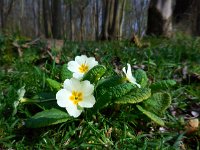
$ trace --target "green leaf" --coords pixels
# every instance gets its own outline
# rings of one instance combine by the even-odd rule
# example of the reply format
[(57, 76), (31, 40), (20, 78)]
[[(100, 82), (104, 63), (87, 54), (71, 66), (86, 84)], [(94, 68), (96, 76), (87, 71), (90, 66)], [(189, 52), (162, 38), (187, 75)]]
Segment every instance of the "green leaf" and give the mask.
[(114, 75), (114, 76), (107, 77), (106, 79), (103, 79), (98, 82), (96, 88), (96, 93), (98, 94), (95, 94), (99, 96), (98, 97), (102, 96), (109, 88), (117, 85), (120, 84), (124, 83), (125, 79), (124, 81), (124, 77)]
[(30, 118), (25, 121), (25, 123), (26, 127), (31, 128), (38, 128), (52, 125), (68, 121), (71, 118), (67, 113), (57, 109), (53, 108), (52, 109), (43, 111), (36, 114)]
[(124, 83), (125, 79), (125, 78), (121, 76), (114, 75), (109, 77), (108, 77), (104, 79), (101, 79), (97, 84), (96, 89), (104, 87), (112, 87), (122, 83)]
[(95, 108), (96, 110), (99, 109), (108, 104), (117, 98), (121, 97), (128, 93), (129, 92), (134, 88), (136, 88), (136, 86), (131, 83), (124, 83), (117, 85), (113, 87), (108, 87), (106, 90), (106, 87), (104, 87), (105, 89), (104, 93), (101, 94), (103, 95), (99, 95), (95, 96), (97, 97), (97, 101), (95, 105)]
[(165, 110), (170, 106), (171, 102), (171, 96), (167, 93), (156, 93), (154, 94), (153, 95), (153, 96), (144, 102), (145, 108), (146, 109), (149, 111), (153, 112), (158, 115), (162, 115)]
[(156, 123), (162, 126), (164, 126), (165, 123), (164, 122), (162, 119), (153, 113), (148, 111), (144, 109), (139, 105), (135, 106), (144, 114)]
[(91, 69), (84, 75), (82, 80), (87, 80), (91, 82), (92, 83), (93, 83), (99, 80), (99, 78), (103, 76), (106, 71), (106, 68), (103, 66), (101, 65), (97, 65), (95, 66)]
[(131, 83), (123, 83), (116, 86), (112, 87), (111, 86), (108, 90), (108, 91), (110, 94), (113, 100), (115, 99), (123, 96), (129, 92), (133, 89), (137, 87)]
[(136, 79), (137, 83), (141, 85), (141, 87), (145, 87), (146, 86), (148, 82), (148, 78), (145, 71), (141, 69), (139, 69), (135, 71), (134, 76)]
[(97, 97), (97, 100), (94, 106), (93, 111), (94, 112), (95, 112), (100, 109), (107, 105), (111, 102), (112, 98), (112, 97), (109, 92), (105, 92), (104, 94), (99, 97)]
[(66, 81), (64, 80), (72, 78), (73, 74), (69, 69), (68, 71), (67, 64), (65, 64), (62, 66), (61, 73), (61, 77), (62, 81)]
[(162, 90), (166, 90), (175, 85), (176, 83), (176, 81), (174, 80), (161, 80), (163, 81), (159, 81), (152, 84), (151, 85), (150, 87), (153, 92), (159, 91)]
[(51, 88), (56, 91), (60, 90), (62, 86), (60, 83), (52, 79), (48, 78), (46, 80), (50, 88)]
[(133, 90), (132, 90), (127, 94), (115, 100), (115, 103), (119, 103), (124, 104), (130, 103), (132, 104), (141, 102), (147, 99), (151, 96), (151, 89), (147, 88), (137, 88)]

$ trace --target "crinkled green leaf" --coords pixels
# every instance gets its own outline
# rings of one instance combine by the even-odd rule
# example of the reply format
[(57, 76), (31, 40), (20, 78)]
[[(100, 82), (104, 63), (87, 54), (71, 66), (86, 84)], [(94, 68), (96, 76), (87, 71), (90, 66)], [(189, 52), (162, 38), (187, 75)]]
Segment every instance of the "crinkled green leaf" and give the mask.
[(153, 112), (158, 115), (162, 115), (165, 110), (170, 106), (171, 102), (171, 96), (167, 93), (156, 93), (151, 96), (153, 97), (151, 97), (147, 100), (144, 102), (145, 108), (146, 109), (149, 111)]
[(51, 88), (56, 91), (60, 90), (62, 86), (60, 83), (52, 79), (48, 78), (46, 80), (50, 88)]
[(97, 95), (96, 98), (97, 96), (97, 101), (95, 105), (95, 109), (99, 109), (111, 102), (117, 98), (121, 97), (128, 93), (129, 92), (134, 88), (136, 88), (136, 86), (131, 83), (124, 83), (117, 85), (113, 87), (108, 87), (106, 90), (106, 87), (104, 87), (105, 89), (104, 93), (101, 95)]
[(26, 127), (31, 128), (38, 128), (52, 125), (68, 121), (71, 118), (67, 113), (57, 109), (53, 108), (49, 110), (45, 110), (36, 114), (30, 118), (25, 121), (25, 123)]
[(162, 119), (153, 113), (149, 111), (146, 110), (139, 105), (135, 106), (144, 114), (156, 123), (162, 126), (164, 126), (165, 123), (164, 122)]
[(63, 82), (64, 80), (72, 78), (73, 74), (69, 69), (68, 71), (67, 64), (65, 64), (62, 66), (61, 73), (61, 78)]
[(116, 86), (112, 87), (110, 87), (108, 91), (110, 94), (113, 100), (115, 99), (123, 96), (129, 92), (133, 89), (137, 87), (131, 83), (123, 83)]
[(141, 102), (147, 99), (151, 96), (151, 89), (147, 88), (137, 88), (135, 89), (130, 91), (130, 92), (123, 96), (115, 100), (115, 103), (119, 103), (124, 104), (130, 103), (132, 104)]
[(107, 77), (106, 79), (103, 79), (98, 82), (96, 88), (96, 92), (98, 96), (99, 97), (103, 95), (109, 88), (115, 86), (124, 82), (125, 81), (123, 77), (114, 75), (114, 76)]
[(135, 71), (134, 75), (136, 79), (137, 83), (141, 85), (141, 87), (145, 87), (146, 86), (148, 82), (148, 78), (145, 71), (141, 69), (139, 69)]
[(95, 66), (91, 69), (84, 75), (82, 80), (87, 80), (91, 82), (92, 83), (97, 82), (95, 81), (99, 80), (99, 78), (103, 76), (106, 71), (106, 68), (104, 66), (100, 65), (97, 65)]
[(112, 98), (111, 93), (107, 92), (104, 93), (104, 94), (99, 97), (97, 97), (97, 100), (94, 106), (93, 111), (95, 112), (100, 109), (107, 105), (108, 104), (112, 101)]
[(161, 80), (163, 81), (159, 81), (152, 84), (151, 85), (150, 87), (153, 92), (159, 91), (162, 90), (166, 90), (175, 85), (176, 83), (176, 81), (174, 80)]
[(108, 87), (112, 87), (122, 83), (125, 81), (124, 77), (115, 75), (111, 76), (101, 80), (97, 83), (97, 87), (95, 88), (99, 89), (97, 88)]

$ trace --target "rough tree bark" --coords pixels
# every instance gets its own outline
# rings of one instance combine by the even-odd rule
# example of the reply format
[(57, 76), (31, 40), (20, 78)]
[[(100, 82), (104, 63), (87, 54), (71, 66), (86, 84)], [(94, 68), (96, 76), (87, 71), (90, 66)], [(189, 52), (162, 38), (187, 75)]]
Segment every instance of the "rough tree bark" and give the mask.
[(194, 0), (193, 5), (192, 3), (193, 8), (192, 6), (193, 9), (192, 14), (192, 34), (196, 36), (200, 36), (200, 1), (198, 0)]
[(193, 8), (192, 3), (193, 5), (194, 0), (176, 0), (174, 7), (173, 14), (173, 28), (177, 31), (183, 32), (183, 33), (187, 34), (191, 34), (192, 28), (192, 14)]
[(99, 2), (100, 1), (96, 0), (95, 5), (96, 3), (95, 8), (96, 12), (95, 13), (95, 40), (98, 40), (99, 38)]
[(3, 11), (4, 7), (4, 0), (0, 0), (0, 15), (1, 25), (1, 29), (5, 28), (4, 27), (4, 9)]
[(75, 34), (75, 28), (74, 24), (73, 11), (73, 5), (71, 1), (70, 0), (69, 9), (69, 13), (70, 27), (70, 40), (73, 41), (75, 40), (75, 36), (74, 38)]
[(172, 33), (172, 0), (151, 0), (150, 3), (150, 5), (148, 11), (148, 15), (147, 30), (147, 34), (150, 35), (156, 35), (161, 36), (170, 37)]
[(119, 40), (121, 38), (122, 34), (122, 25), (124, 13), (124, 11), (126, 0), (103, 0), (103, 8), (104, 12), (102, 14), (102, 27), (101, 36), (101, 40)]
[(50, 13), (50, 9), (49, 0), (44, 0), (42, 1), (42, 5), (43, 9), (42, 7), (43, 15), (43, 24), (45, 36), (46, 38), (50, 38), (52, 33), (51, 30), (51, 24), (50, 15), (51, 17)]
[(89, 3), (89, 0), (84, 0), (86, 1), (81, 0), (83, 1), (79, 3), (78, 12), (79, 10), (80, 21), (80, 25), (79, 23), (80, 27), (80, 41), (83, 41), (84, 40), (85, 26), (85, 21), (84, 23), (85, 19), (85, 15), (84, 12)]
[(1, 26), (2, 30), (6, 25), (7, 19), (9, 15), (10, 14), (14, 4), (15, 0), (9, 0), (7, 3), (8, 5), (5, 9), (5, 6), (6, 4), (4, 0), (0, 0), (0, 12)]
[(53, 0), (52, 3), (52, 30), (53, 38), (58, 39), (60, 39), (62, 35), (62, 13), (61, 0)]

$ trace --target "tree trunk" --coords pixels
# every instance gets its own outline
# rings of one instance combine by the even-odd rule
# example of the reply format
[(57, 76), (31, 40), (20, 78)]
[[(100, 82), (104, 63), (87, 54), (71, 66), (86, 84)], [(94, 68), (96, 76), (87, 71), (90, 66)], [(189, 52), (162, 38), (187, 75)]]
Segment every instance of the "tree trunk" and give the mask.
[(185, 33), (187, 34), (191, 34), (192, 24), (193, 17), (191, 17), (192, 15), (193, 9), (196, 8), (192, 5), (194, 2), (194, 0), (176, 0), (173, 12), (173, 23), (174, 23), (173, 27), (174, 27), (176, 31), (180, 31)]
[(1, 27), (2, 31), (4, 27), (4, 9), (3, 11), (4, 7), (4, 0), (0, 0), (0, 15), (1, 23)]
[(62, 9), (61, 4), (61, 0), (53, 0), (52, 3), (52, 30), (53, 38), (60, 39), (62, 35), (61, 33), (62, 29), (61, 31), (62, 27), (62, 12), (61, 7)]
[(109, 22), (109, 13), (111, 2), (112, 1), (103, 0), (103, 4), (101, 5), (103, 5), (102, 12), (103, 10), (102, 15), (102, 27), (101, 36), (101, 40), (108, 40), (109, 36), (108, 32)]
[(96, 8), (95, 17), (95, 39), (98, 40), (99, 38), (99, 2), (100, 1), (96, 0), (96, 1), (95, 5), (96, 3), (95, 10)]
[(41, 1), (39, 0), (37, 2), (38, 7), (37, 11), (38, 15), (37, 20), (37, 28), (38, 30), (36, 36), (40, 36), (41, 32)]
[(75, 40), (74, 35), (75, 37), (75, 29), (73, 15), (72, 16), (73, 12), (73, 9), (72, 2), (70, 2), (69, 7), (69, 12), (70, 26), (70, 40), (73, 41)]
[(84, 15), (83, 10), (80, 11), (83, 13), (80, 13), (80, 41), (83, 41), (84, 37), (83, 33), (84, 35)]
[(8, 4), (7, 8), (5, 8), (6, 3), (5, 2), (4, 0), (0, 0), (0, 12), (1, 26), (2, 30), (6, 25), (7, 19), (9, 15), (10, 14), (15, 1), (16, 0), (11, 0), (7, 2)]
[(172, 33), (172, 0), (151, 0), (150, 3), (150, 5), (148, 11), (148, 15), (147, 30), (147, 34), (152, 35), (152, 34), (160, 36), (170, 37)]
[(46, 39), (47, 38), (51, 37), (51, 32), (52, 34), (51, 29), (51, 23), (50, 18), (51, 14), (50, 16), (50, 11), (49, 0), (44, 0), (42, 1), (43, 5), (42, 3), (43, 10), (42, 8), (43, 14), (43, 23), (45, 35)]
[(192, 9), (193, 7), (192, 18), (192, 34), (196, 36), (200, 36), (200, 1), (198, 0), (194, 0), (193, 5)]
[(124, 13), (125, 4), (126, 0), (104, 0), (103, 3), (104, 12), (102, 14), (102, 18), (103, 18), (102, 22), (102, 26), (101, 39), (104, 40), (119, 40), (121, 38), (122, 32), (122, 25)]

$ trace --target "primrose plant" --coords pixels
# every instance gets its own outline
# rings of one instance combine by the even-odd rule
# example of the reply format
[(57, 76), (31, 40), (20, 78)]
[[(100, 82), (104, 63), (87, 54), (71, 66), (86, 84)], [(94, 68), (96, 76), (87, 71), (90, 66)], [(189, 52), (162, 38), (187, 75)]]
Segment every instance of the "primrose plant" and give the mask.
[[(87, 111), (92, 112), (92, 114), (96, 114), (96, 112), (100, 112), (102, 108), (106, 109), (115, 104), (123, 105), (124, 104), (131, 104), (136, 109), (136, 113), (141, 112), (149, 118), (160, 126), (164, 126), (164, 121), (161, 119), (166, 109), (170, 106), (171, 102), (171, 97), (167, 90), (177, 83), (173, 80), (164, 80), (156, 82), (150, 84), (147, 77), (146, 72), (140, 69), (135, 70), (133, 74), (130, 64), (127, 64), (127, 70), (125, 66), (122, 70), (123, 74), (108, 74), (105, 66), (98, 64), (94, 57), (88, 57), (84, 55), (80, 56), (76, 56), (74, 61), (67, 62), (69, 64), (64, 64), (60, 70), (60, 77), (61, 83), (53, 79), (49, 78), (46, 80), (49, 86), (55, 94), (56, 99), (45, 99), (35, 100), (35, 104), (36, 103), (41, 106), (44, 110), (35, 114), (35, 115), (30, 118), (26, 120), (25, 125), (31, 128), (35, 128), (47, 126), (64, 122), (89, 114)], [(29, 101), (34, 102), (34, 99)], [(22, 103), (26, 103), (23, 100)], [(46, 107), (50, 105), (52, 107)]]

